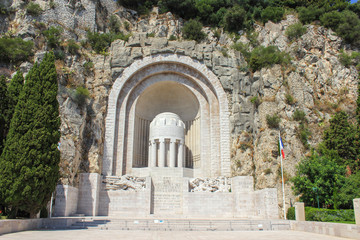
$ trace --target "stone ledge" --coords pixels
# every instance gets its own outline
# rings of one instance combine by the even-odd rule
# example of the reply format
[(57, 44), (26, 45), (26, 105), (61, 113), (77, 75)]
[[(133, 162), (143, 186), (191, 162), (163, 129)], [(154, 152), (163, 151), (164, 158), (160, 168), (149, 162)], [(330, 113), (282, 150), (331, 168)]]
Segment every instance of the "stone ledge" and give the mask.
[(291, 226), (291, 230), (298, 231), (309, 232), (313, 233), (329, 235), (339, 237), (355, 239), (360, 239), (360, 225), (350, 224), (333, 223), (327, 222), (318, 222), (306, 221), (308, 222), (300, 221), (290, 221)]

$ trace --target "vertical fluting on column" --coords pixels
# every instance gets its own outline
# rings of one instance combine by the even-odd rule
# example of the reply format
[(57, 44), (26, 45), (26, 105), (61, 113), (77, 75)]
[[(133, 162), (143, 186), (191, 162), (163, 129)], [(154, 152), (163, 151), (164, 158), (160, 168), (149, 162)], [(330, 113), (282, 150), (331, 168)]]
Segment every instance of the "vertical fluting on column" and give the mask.
[(151, 167), (156, 167), (157, 149), (157, 145), (156, 140), (152, 140), (151, 143)]
[(184, 147), (183, 142), (179, 142), (178, 147), (178, 162), (177, 166), (180, 168), (184, 167), (183, 166), (184, 158)]
[(153, 167), (152, 164), (152, 160), (151, 158), (152, 154), (151, 156), (152, 148), (152, 143), (150, 140), (148, 143), (148, 167)]
[(159, 150), (159, 156), (160, 154), (159, 158), (158, 167), (165, 167), (165, 153), (166, 155), (165, 146), (165, 139), (163, 138), (161, 139), (159, 139), (159, 145), (160, 143)]
[(176, 139), (170, 139), (170, 162), (169, 167), (175, 167), (176, 161), (176, 147), (175, 149), (176, 145)]

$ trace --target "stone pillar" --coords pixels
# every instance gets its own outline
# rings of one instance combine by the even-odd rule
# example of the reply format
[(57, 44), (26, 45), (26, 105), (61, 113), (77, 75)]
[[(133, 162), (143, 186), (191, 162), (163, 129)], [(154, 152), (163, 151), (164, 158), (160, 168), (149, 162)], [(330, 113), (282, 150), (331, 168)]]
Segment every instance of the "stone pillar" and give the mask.
[(174, 139), (170, 139), (170, 162), (169, 167), (175, 167), (176, 155), (176, 140)]
[(360, 198), (356, 198), (358, 199), (353, 199), (353, 203), (355, 216), (356, 225), (360, 225)]
[(157, 149), (157, 145), (156, 140), (153, 140), (151, 143), (151, 167), (156, 167)]
[(304, 203), (302, 202), (296, 202), (295, 205), (295, 215), (296, 221), (305, 221), (305, 210)]
[(152, 167), (151, 151), (152, 145), (151, 141), (149, 141), (148, 152), (148, 167)]
[(158, 167), (165, 167), (165, 156), (166, 152), (165, 145), (165, 140), (166, 139), (162, 138), (159, 143), (160, 144), (159, 149), (159, 158)]
[(79, 190), (78, 203), (78, 207), (77, 212), (80, 213), (84, 214), (87, 216), (97, 216), (98, 214), (99, 201), (99, 197), (101, 185), (101, 176), (97, 173), (81, 173), (80, 176)]
[(181, 168), (183, 167), (184, 155), (184, 147), (182, 142), (179, 142), (178, 151), (178, 167)]

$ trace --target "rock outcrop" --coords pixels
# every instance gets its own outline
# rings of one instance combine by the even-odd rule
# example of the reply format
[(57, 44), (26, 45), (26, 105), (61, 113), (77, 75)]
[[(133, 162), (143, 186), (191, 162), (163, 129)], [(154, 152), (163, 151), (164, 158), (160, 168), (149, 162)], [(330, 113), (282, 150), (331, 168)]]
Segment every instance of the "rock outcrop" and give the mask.
[[(280, 129), (285, 147), (286, 157), (284, 163), (286, 186), (286, 204), (295, 199), (291, 192), (291, 185), (287, 180), (295, 174), (295, 167), (309, 150), (299, 138), (300, 123), (292, 118), (295, 110), (302, 110), (306, 115), (307, 125), (310, 132), (308, 144), (314, 148), (319, 142), (332, 113), (343, 110), (353, 116), (357, 94), (358, 73), (355, 67), (346, 68), (340, 63), (338, 58), (340, 51), (344, 46), (341, 39), (330, 30), (319, 26), (307, 25), (307, 32), (297, 40), (291, 42), (284, 33), (287, 27), (299, 20), (289, 14), (286, 19), (277, 24), (269, 22), (264, 26), (256, 25), (255, 30), (258, 34), (258, 42), (264, 46), (273, 45), (292, 56), (291, 65), (285, 68), (278, 64), (252, 73), (242, 66), (248, 65), (241, 54), (230, 47), (236, 41), (223, 32), (218, 40), (211, 29), (203, 28), (209, 37), (201, 43), (182, 40), (181, 35), (182, 19), (176, 19), (171, 13), (159, 14), (156, 9), (144, 18), (139, 18), (135, 12), (118, 6), (111, 0), (54, 0), (54, 6), (50, 6), (48, 1), (36, 0), (44, 10), (40, 16), (35, 17), (25, 14), (24, 1), (14, 0), (11, 5), (18, 10), (7, 23), (7, 30), (16, 36), (35, 41), (38, 48), (36, 59), (41, 59), (41, 54), (48, 49), (40, 39), (35, 22), (44, 22), (47, 26), (58, 25), (64, 28), (64, 39), (73, 37), (77, 42), (86, 38), (86, 30), (107, 32), (108, 17), (114, 15), (123, 23), (122, 31), (132, 34), (128, 41), (117, 40), (112, 43), (107, 54), (97, 55), (84, 48), (78, 56), (67, 55), (63, 61), (57, 61), (60, 91), (58, 96), (62, 122), (61, 129), (61, 171), (63, 184), (77, 185), (77, 174), (81, 172), (101, 172), (104, 135), (104, 121), (107, 108), (107, 98), (114, 80), (121, 75), (123, 70), (137, 59), (158, 54), (175, 54), (186, 55), (203, 63), (217, 76), (228, 96), (229, 102), (232, 143), (232, 175), (254, 175), (256, 189), (276, 187), (281, 195), (280, 161), (277, 157), (277, 142)], [(89, 89), (89, 96), (83, 103), (77, 102), (76, 89), (79, 85)], [(275, 114), (281, 118), (279, 130), (268, 127), (266, 116)], [(194, 189), (215, 189), (208, 181), (196, 179), (191, 183)], [(132, 179), (130, 184), (123, 184), (123, 179), (107, 181), (108, 186), (130, 187), (138, 181)], [(238, 41), (249, 42), (246, 35), (242, 35)], [(30, 63), (26, 63), (22, 65), (26, 72)], [(170, 36), (177, 37), (177, 41), (169, 41)], [(93, 63), (91, 67), (86, 63)]]

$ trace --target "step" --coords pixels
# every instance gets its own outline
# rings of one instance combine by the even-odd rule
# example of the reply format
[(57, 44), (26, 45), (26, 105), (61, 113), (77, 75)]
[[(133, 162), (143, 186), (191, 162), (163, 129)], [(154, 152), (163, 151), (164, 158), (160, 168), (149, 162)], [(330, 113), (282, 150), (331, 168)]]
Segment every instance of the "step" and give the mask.
[(290, 225), (289, 221), (273, 220), (209, 220), (165, 219), (161, 221), (152, 219), (143, 219), (139, 220), (135, 219), (84, 219), (83, 221), (79, 221), (69, 227), (72, 229), (92, 229), (115, 230), (147, 230), (170, 231), (241, 231), (257, 231), (268, 230), (266, 231), (275, 230), (290, 230)]

